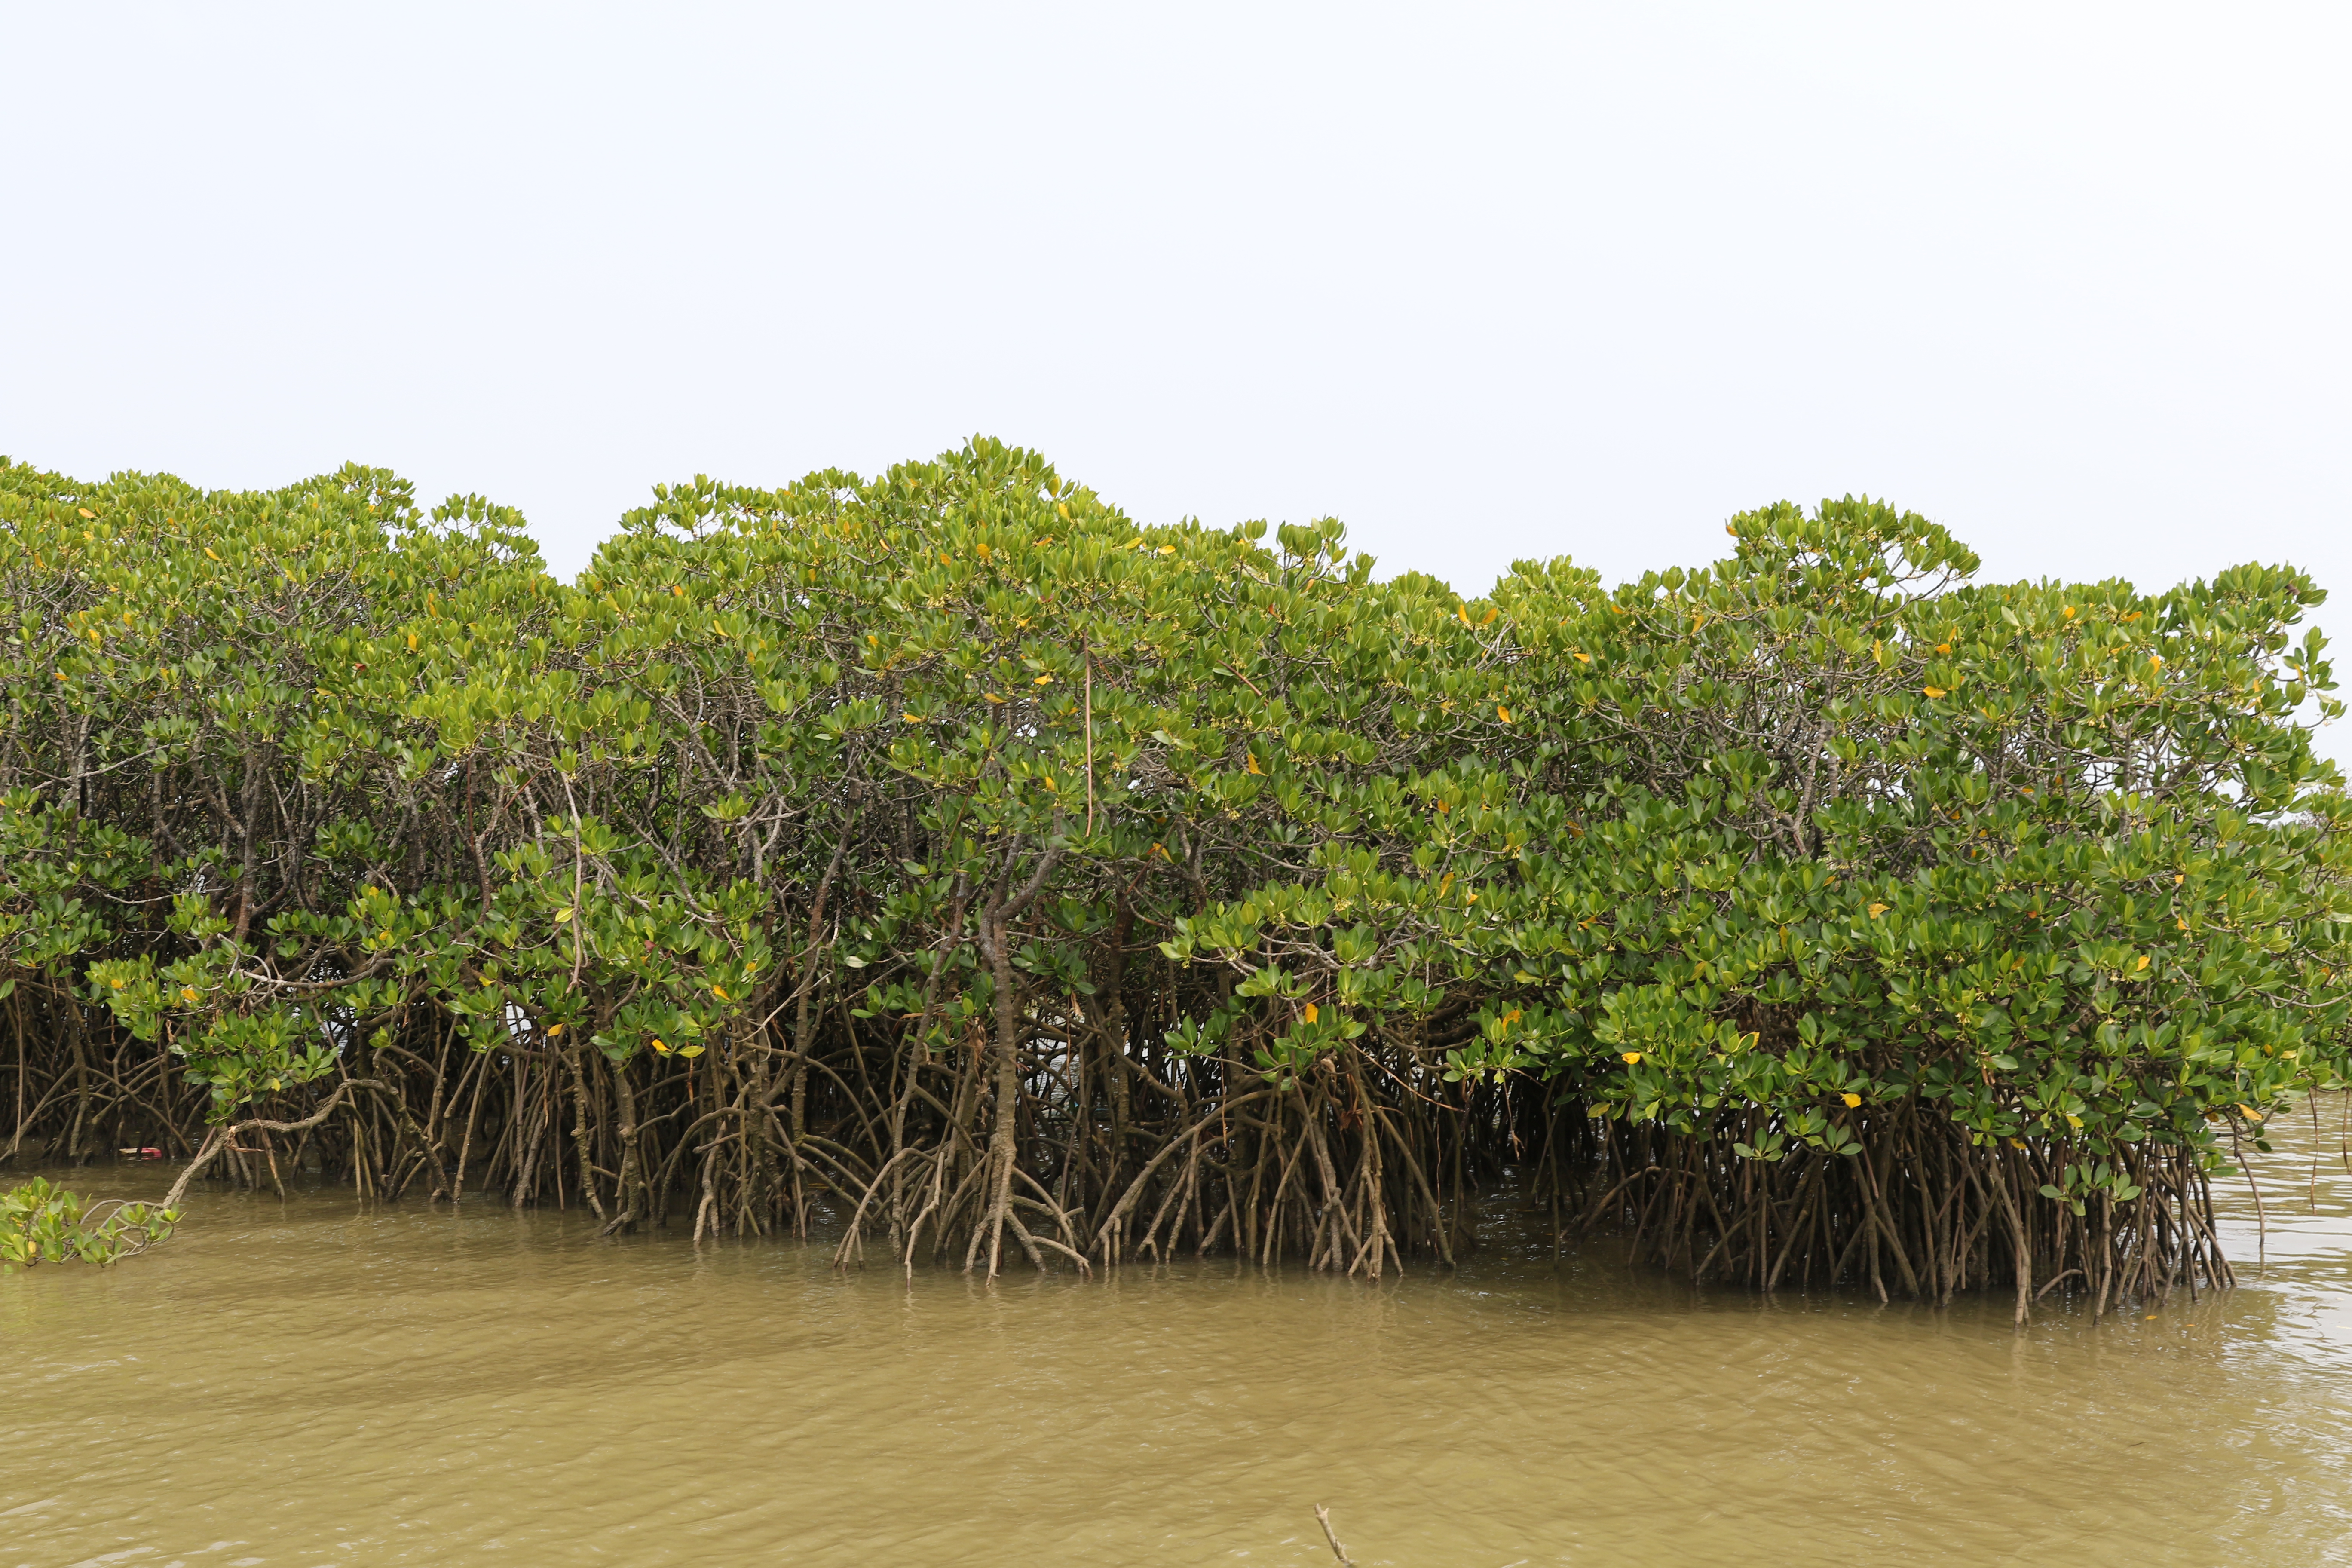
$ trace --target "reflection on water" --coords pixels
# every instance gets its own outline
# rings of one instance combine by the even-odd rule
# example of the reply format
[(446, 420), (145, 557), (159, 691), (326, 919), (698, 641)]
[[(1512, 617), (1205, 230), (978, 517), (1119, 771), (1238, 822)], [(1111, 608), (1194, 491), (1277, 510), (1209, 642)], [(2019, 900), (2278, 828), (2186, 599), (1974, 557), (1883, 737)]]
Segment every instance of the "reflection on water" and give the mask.
[[(202, 1197), (166, 1247), (110, 1271), (60, 1268), (0, 1277), (0, 1565), (737, 1564), (1329, 1563), (1311, 1508), (1322, 1501), (1360, 1563), (1375, 1564), (2263, 1563), (2352, 1563), (2352, 1195), (2336, 1103), (2292, 1117), (2257, 1171), (2270, 1232), (2260, 1274), (2246, 1182), (2224, 1191), (2245, 1284), (2235, 1293), (2102, 1322), (2056, 1310), (2014, 1335), (2006, 1299), (1933, 1309), (1690, 1291), (1590, 1251), (1554, 1266), (1546, 1250), (1494, 1248), (1469, 1268), (1371, 1285), (1213, 1263), (981, 1287), (956, 1274), (833, 1273), (818, 1248), (688, 1246), (672, 1236), (601, 1243), (576, 1215), (356, 1205), (348, 1192)], [(79, 1190), (138, 1193), (164, 1184), (153, 1172), (87, 1172)]]

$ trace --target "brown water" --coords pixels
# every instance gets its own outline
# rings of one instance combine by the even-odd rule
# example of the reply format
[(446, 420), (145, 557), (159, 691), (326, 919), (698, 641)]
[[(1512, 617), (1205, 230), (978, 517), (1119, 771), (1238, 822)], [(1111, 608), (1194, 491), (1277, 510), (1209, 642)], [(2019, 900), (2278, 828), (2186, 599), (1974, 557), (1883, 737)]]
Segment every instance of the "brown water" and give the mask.
[[(748, 1564), (1329, 1563), (1311, 1508), (1324, 1502), (1360, 1564), (2262, 1564), (2352, 1563), (2352, 1185), (2331, 1105), (2313, 1206), (2310, 1122), (2298, 1119), (2262, 1172), (2270, 1220), (2265, 1276), (2243, 1232), (2246, 1285), (2231, 1295), (2100, 1323), (2060, 1310), (2013, 1334), (2005, 1300), (1933, 1309), (1687, 1291), (1591, 1254), (1558, 1265), (1536, 1249), (1375, 1285), (1211, 1264), (980, 1286), (950, 1273), (835, 1275), (818, 1251), (784, 1245), (691, 1248), (675, 1237), (599, 1243), (575, 1215), (356, 1205), (348, 1193), (197, 1197), (186, 1229), (158, 1252), (108, 1271), (60, 1267), (0, 1277), (0, 1565)], [(80, 1173), (79, 1191), (160, 1190), (155, 1173)]]

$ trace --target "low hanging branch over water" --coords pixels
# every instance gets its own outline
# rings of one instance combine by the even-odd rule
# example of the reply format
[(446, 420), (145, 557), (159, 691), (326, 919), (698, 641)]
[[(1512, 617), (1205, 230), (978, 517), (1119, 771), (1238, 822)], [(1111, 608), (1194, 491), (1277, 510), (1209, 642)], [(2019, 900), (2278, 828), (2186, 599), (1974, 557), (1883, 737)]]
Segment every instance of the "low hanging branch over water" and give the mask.
[[(162, 1206), (170, 1211), (177, 1208), (190, 1185), (225, 1149), (247, 1153), (236, 1148), (238, 1134), (257, 1131), (282, 1133), (307, 1131), (326, 1122), (354, 1088), (382, 1089), (387, 1087), (378, 1081), (346, 1079), (338, 1081), (317, 1110), (299, 1121), (289, 1121), (256, 1118), (213, 1125), (196, 1153), (181, 1171)], [(272, 1156), (271, 1164), (273, 1184), (278, 1183)]]
[(126, 1143), (188, 1158), (179, 1184), (316, 1169), (373, 1196), (586, 1206), (612, 1231), (671, 1225), (696, 1239), (834, 1227), (844, 1260), (1078, 1269), (1208, 1251), (1375, 1275), (1475, 1247), (1475, 1200), (1509, 1181), (1570, 1229), (1618, 1226), (1658, 1263), (1766, 1290), (1846, 1283), (1938, 1300), (1968, 1289), (2123, 1298), (2229, 1283), (2206, 1198), (2228, 1140), (2347, 1071), (2345, 799), (2294, 714), (2334, 688), (2319, 639), (2288, 630), (2322, 595), (2293, 568), (2248, 566), (2153, 596), (2123, 583), (1977, 584), (1974, 556), (1931, 522), (1865, 500), (1741, 514), (1726, 560), (1608, 589), (1566, 560), (1522, 564), (1475, 601), (1413, 573), (1382, 583), (1337, 525), (1140, 526), (1029, 452), (980, 441), (870, 479), (828, 470), (776, 491), (695, 483), (658, 490), (570, 585), (549, 577), (516, 513), (468, 496), (424, 513), (394, 476), (355, 467), (272, 493), (204, 493), (160, 476), (89, 483), (0, 465), (0, 582), (12, 609), (0, 742), (0, 984), (13, 1156), (76, 1160)]

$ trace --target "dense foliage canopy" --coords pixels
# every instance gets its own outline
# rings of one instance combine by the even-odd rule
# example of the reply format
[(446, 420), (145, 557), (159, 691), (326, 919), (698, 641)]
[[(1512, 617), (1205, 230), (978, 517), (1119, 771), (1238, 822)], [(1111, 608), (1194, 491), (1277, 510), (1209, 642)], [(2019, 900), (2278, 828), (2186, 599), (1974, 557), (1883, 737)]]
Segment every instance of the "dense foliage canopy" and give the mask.
[(1366, 1269), (1464, 1243), (1467, 1196), (1510, 1173), (1557, 1212), (1630, 1221), (1657, 1253), (1755, 1279), (1862, 1276), (1926, 1293), (2074, 1268), (2100, 1292), (2226, 1276), (2199, 1207), (2217, 1152), (2281, 1103), (2347, 1072), (2345, 799), (2296, 714), (2333, 688), (2318, 637), (2288, 634), (2321, 593), (2297, 570), (2252, 565), (2155, 595), (2124, 583), (1979, 584), (1974, 556), (1935, 524), (1866, 500), (1740, 514), (1725, 560), (1609, 588), (1566, 561), (1523, 564), (1475, 600), (1418, 574), (1379, 582), (1337, 525), (1141, 526), (1029, 453), (987, 441), (869, 479), (824, 471), (779, 491), (696, 482), (657, 490), (572, 585), (549, 576), (515, 513), (468, 496), (424, 514), (402, 480), (357, 467), (271, 493), (209, 493), (138, 474), (93, 484), (1, 466), (0, 985), (12, 988), (17, 1137), (71, 1154), (149, 1135), (268, 1181), (280, 1156), (324, 1159), (366, 1189), (459, 1197), (469, 1181), (639, 1224), (687, 1194), (698, 1236), (810, 1215), (994, 1270), (1004, 1244), (1083, 1264), (1185, 1244)]

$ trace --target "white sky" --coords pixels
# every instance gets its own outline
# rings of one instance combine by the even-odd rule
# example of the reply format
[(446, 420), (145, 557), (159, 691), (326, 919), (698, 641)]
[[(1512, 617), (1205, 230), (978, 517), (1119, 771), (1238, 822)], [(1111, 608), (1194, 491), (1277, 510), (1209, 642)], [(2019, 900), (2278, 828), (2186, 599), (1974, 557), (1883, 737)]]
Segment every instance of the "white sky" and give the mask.
[(160, 468), (208, 486), (268, 487), (355, 458), (520, 506), (566, 574), (653, 482), (701, 473), (772, 485), (828, 464), (871, 471), (985, 432), (1032, 447), (1144, 519), (1342, 516), (1360, 547), (1478, 592), (1513, 558), (1570, 553), (1612, 578), (1720, 554), (1726, 515), (1769, 500), (1866, 491), (1934, 516), (1981, 551), (1990, 577), (2123, 575), (2157, 586), (2249, 558), (2296, 561), (2340, 593), (2320, 623), (2352, 626), (2351, 10), (2340, 5), (13, 5), (0, 11), (0, 452), (82, 475)]

